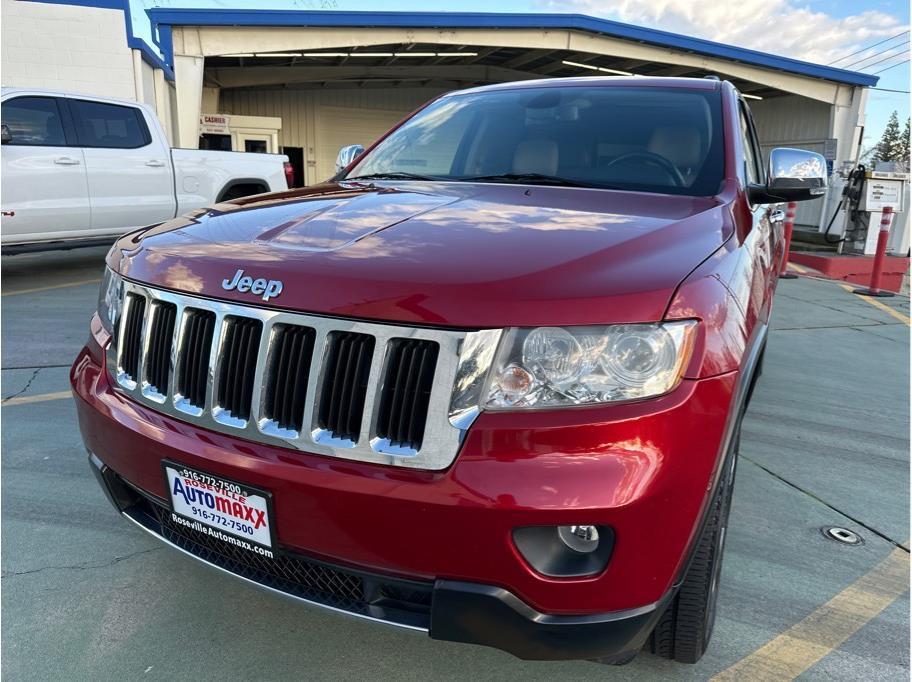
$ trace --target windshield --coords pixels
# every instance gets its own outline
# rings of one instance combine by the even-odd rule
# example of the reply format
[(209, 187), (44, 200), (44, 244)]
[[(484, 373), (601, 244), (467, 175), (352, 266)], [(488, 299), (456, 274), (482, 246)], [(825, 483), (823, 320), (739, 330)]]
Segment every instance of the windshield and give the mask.
[(724, 175), (719, 92), (673, 88), (564, 86), (480, 92), (447, 96), (429, 105), (386, 138), (347, 174), (345, 179), (430, 179), (452, 181), (502, 182), (588, 186), (700, 196), (717, 194)]

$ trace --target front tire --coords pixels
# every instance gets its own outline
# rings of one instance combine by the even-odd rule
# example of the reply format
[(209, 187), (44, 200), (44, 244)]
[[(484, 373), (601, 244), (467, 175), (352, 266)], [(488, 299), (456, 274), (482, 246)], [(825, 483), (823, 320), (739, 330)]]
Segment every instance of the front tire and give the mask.
[(715, 621), (722, 561), (740, 440), (740, 427), (733, 438), (731, 456), (727, 459), (722, 478), (711, 503), (710, 514), (699, 541), (690, 566), (678, 591), (669, 606), (660, 618), (647, 643), (647, 647), (653, 654), (679, 662), (692, 664), (698, 662), (705, 652), (711, 638)]

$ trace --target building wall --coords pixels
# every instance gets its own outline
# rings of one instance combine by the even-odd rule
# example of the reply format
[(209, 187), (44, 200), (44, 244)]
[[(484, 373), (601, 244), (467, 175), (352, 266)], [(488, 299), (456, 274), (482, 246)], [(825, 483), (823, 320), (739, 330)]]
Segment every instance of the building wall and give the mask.
[[(443, 91), (433, 88), (352, 88), (354, 89), (302, 90), (237, 89), (220, 91), (218, 113), (278, 117), (282, 118), (282, 129), (279, 134), (279, 146), (303, 147), (305, 158), (305, 183), (310, 184), (324, 180), (332, 174), (334, 159), (341, 144), (367, 144), (410, 112)], [(339, 118), (339, 109), (347, 110), (350, 116)], [(327, 126), (336, 128), (331, 135), (327, 135)]]
[[(768, 160), (769, 151), (775, 147), (794, 147), (823, 154), (825, 140), (830, 136), (831, 105), (804, 97), (794, 96), (788, 96), (756, 101), (751, 101), (750, 104), (765, 160)], [(796, 225), (815, 229), (819, 223), (823, 199), (798, 203), (796, 218)]]
[(136, 94), (131, 52), (127, 45), (124, 13), (120, 10), (9, 0), (1, 0), (2, 22), (0, 26), (0, 58), (2, 62), (2, 85), (9, 86), (42, 88), (134, 99)]
[(133, 51), (134, 63), (134, 68), (139, 70), (136, 81), (140, 86), (136, 88), (138, 96), (138, 100), (155, 108), (156, 104), (155, 91), (155, 84), (154, 69), (147, 63), (142, 60), (138, 51)]

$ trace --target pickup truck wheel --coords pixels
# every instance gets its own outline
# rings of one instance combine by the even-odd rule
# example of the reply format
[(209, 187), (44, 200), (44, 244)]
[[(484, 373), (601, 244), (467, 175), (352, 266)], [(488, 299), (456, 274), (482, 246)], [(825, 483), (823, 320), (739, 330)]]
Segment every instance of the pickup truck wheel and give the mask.
[(723, 553), (740, 442), (740, 422), (732, 439), (731, 450), (722, 479), (711, 503), (710, 516), (704, 529), (690, 566), (676, 595), (659, 620), (648, 641), (647, 647), (653, 654), (683, 663), (695, 663), (699, 661), (708, 646), (714, 627)]

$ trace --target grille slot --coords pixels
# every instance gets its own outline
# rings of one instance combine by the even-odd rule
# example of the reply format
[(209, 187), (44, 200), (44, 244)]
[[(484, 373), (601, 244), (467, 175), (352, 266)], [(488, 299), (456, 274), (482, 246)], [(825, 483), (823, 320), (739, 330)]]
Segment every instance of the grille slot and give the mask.
[(262, 324), (258, 319), (230, 316), (225, 318), (226, 328), (224, 342), (220, 352), (219, 375), (217, 398), (218, 405), (229, 413), (231, 417), (241, 420), (249, 419), (255, 372), (262, 328)]
[(143, 296), (135, 294), (128, 294), (128, 301), (127, 312), (123, 331), (124, 337), (121, 352), (120, 368), (131, 380), (136, 381), (139, 375), (139, 365), (142, 349), (142, 333), (146, 302)]
[(203, 408), (205, 404), (209, 370), (209, 359), (215, 324), (215, 313), (197, 309), (187, 309), (186, 313), (177, 378), (177, 392), (196, 408)]
[(162, 395), (167, 394), (171, 370), (171, 355), (177, 310), (175, 304), (163, 302), (154, 302), (151, 307), (152, 326), (149, 335), (149, 342), (147, 354), (144, 366), (146, 380), (155, 391)]
[(419, 450), (422, 442), (439, 348), (436, 342), (423, 340), (398, 338), (389, 340), (387, 366), (380, 399), (376, 431), (378, 437), (387, 439), (391, 445)]
[(328, 351), (325, 364), (318, 415), (318, 427), (331, 433), (333, 437), (354, 442), (358, 441), (374, 345), (374, 336), (351, 332), (332, 332), (328, 339)]
[(311, 328), (281, 324), (274, 327), (274, 345), (272, 349), (264, 399), (263, 413), (266, 418), (272, 420), (281, 428), (301, 432), (303, 425), (303, 417), (310, 367), (314, 345), (315, 331)]

